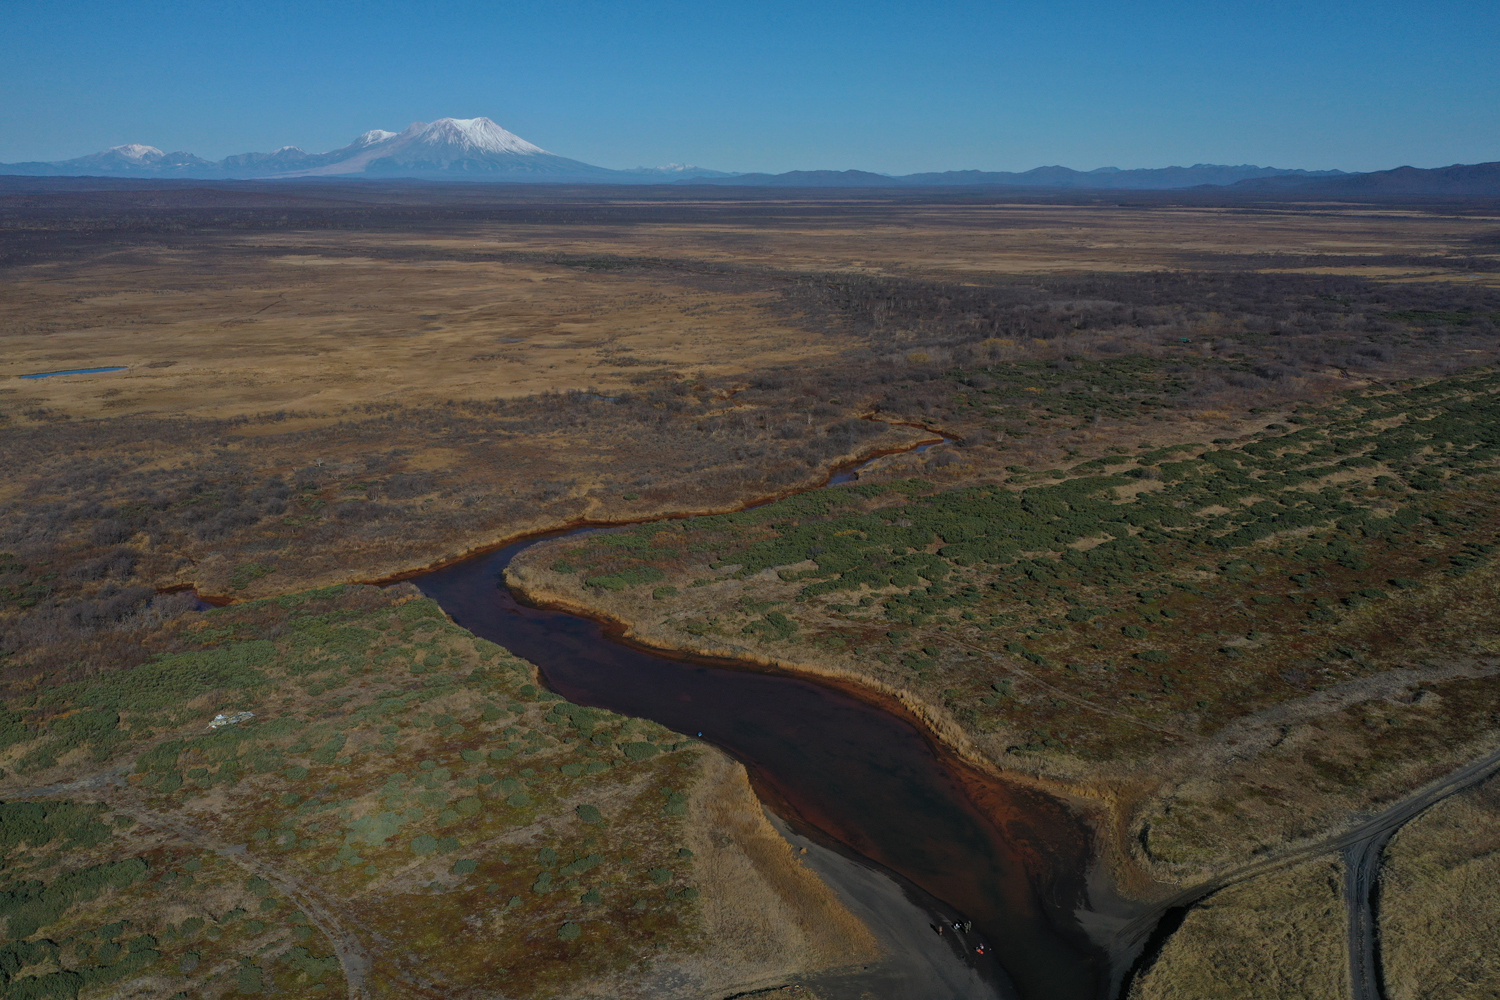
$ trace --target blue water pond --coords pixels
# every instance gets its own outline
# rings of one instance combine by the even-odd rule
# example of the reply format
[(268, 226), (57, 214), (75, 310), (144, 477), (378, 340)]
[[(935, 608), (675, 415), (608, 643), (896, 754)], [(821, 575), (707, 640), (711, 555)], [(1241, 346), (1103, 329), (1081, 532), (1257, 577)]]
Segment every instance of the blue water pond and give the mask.
[(102, 367), (78, 369), (62, 370), (21, 375), (20, 378), (27, 379), (35, 379), (67, 375), (105, 373), (126, 370), (127, 366), (115, 366), (111, 367)]

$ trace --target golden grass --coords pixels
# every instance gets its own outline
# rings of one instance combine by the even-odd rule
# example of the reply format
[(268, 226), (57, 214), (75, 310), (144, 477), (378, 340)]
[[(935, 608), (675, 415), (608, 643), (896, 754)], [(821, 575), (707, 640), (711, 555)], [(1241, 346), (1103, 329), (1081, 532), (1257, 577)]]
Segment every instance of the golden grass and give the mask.
[(1500, 995), (1500, 954), (1494, 943), (1500, 939), (1500, 779), (1492, 779), (1484, 785), (1440, 803), (1401, 829), (1386, 850), (1381, 874), (1379, 911), (1386, 991), (1391, 1000), (1462, 1000)]
[[(1443, 266), (1444, 255), (1472, 254), (1484, 220), (1340, 207), (1326, 212), (1014, 205), (848, 205), (756, 202), (751, 213), (721, 202), (703, 207), (700, 221), (564, 227), (515, 223), (433, 226), (430, 231), (231, 233), (165, 248), (101, 248), (78, 259), (11, 267), (0, 303), (0, 371), (7, 409), (53, 408), (82, 417), (146, 412), (222, 416), (282, 409), (320, 413), (372, 400), (409, 403), (519, 395), (550, 390), (619, 388), (644, 369), (731, 374), (757, 366), (831, 358), (837, 340), (784, 324), (764, 308), (775, 294), (725, 285), (722, 274), (685, 286), (682, 271), (629, 267), (692, 260), (693, 267), (764, 274), (821, 271), (971, 281), (1010, 275), (1143, 271), (1208, 267), (1363, 275), (1370, 278), (1500, 281), (1494, 273)], [(55, 369), (129, 365), (118, 374), (18, 382), (7, 377)]]
[[(457, 399), (489, 399), (571, 389), (621, 390), (640, 372), (664, 369), (686, 376), (731, 374), (765, 362), (798, 363), (829, 356), (833, 341), (780, 326), (764, 313), (765, 293), (694, 290), (668, 280), (592, 273), (575, 268), (521, 263), (383, 260), (357, 256), (281, 255), (271, 257), (207, 251), (200, 262), (165, 251), (147, 256), (145, 266), (102, 261), (74, 269), (45, 265), (12, 272), (0, 310), (0, 379), (8, 390), (5, 409), (49, 408), (84, 418), (146, 413), (223, 417), (280, 410), (323, 415), (364, 403), (422, 404)], [(128, 372), (31, 380), (8, 378), (36, 371), (127, 365)]]
[[(702, 204), (695, 221), (644, 222), (628, 228), (527, 226), (475, 227), (461, 237), (438, 237), (429, 245), (523, 250), (536, 248), (583, 255), (605, 251), (626, 256), (684, 258), (781, 269), (835, 268), (853, 272), (960, 277), (1090, 271), (1141, 271), (1184, 267), (1212, 255), (1251, 259), (1264, 255), (1260, 269), (1336, 268), (1341, 273), (1429, 274), (1449, 270), (1431, 263), (1392, 265), (1388, 255), (1419, 256), (1473, 252), (1470, 238), (1489, 230), (1489, 220), (1354, 206), (1265, 208), (1252, 213), (1234, 209), (1177, 206), (1156, 208), (1010, 204), (883, 204), (832, 198), (809, 204), (804, 201)], [(342, 233), (332, 238), (342, 247), (376, 240)], [(1339, 256), (1337, 264), (1289, 258)], [(257, 236), (257, 243), (275, 246), (280, 236)], [(737, 212), (747, 208), (762, 218)]]
[(1169, 939), (1152, 968), (1135, 983), (1129, 1000), (1343, 1000), (1348, 991), (1348, 968), (1340, 868), (1335, 860), (1321, 859), (1220, 891), (1190, 910), (1180, 929)]

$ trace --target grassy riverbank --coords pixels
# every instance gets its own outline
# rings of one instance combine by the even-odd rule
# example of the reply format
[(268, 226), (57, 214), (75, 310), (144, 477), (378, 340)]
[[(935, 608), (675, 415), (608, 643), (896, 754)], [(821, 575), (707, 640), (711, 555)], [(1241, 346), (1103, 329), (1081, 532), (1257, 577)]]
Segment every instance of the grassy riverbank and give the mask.
[(1495, 540), (1500, 377), (1486, 371), (1346, 395), (1322, 407), (1303, 406), (1238, 439), (1144, 450), (1035, 474), (1021, 471), (956, 489), (921, 480), (897, 480), (824, 490), (739, 514), (691, 519), (536, 546), (513, 564), (510, 579), (545, 599), (562, 599), (621, 620), (644, 642), (787, 664), (850, 679), (903, 697), (961, 752), (1000, 768), (1032, 773), (1087, 790), (1146, 786), (1146, 796), (1127, 817), (1139, 859), (1160, 879), (1198, 878), (1226, 863), (1335, 829), (1347, 816), (1449, 768), (1495, 739), (1497, 635), (1487, 609), (1496, 597)]
[[(539, 687), (533, 667), (453, 625), (411, 588), (337, 587), (179, 616), (144, 638), (145, 662), (97, 681), (42, 688), (9, 704), (4, 757), (6, 930), (12, 992), (123, 982), (169, 994), (232, 995), (254, 982), (296, 996), (393, 995), (479, 989), (534, 996), (684, 996), (753, 985), (873, 957), (871, 938), (761, 817), (742, 770), (709, 748), (647, 722), (569, 704)], [(206, 729), (216, 712), (254, 712), (238, 724)]]

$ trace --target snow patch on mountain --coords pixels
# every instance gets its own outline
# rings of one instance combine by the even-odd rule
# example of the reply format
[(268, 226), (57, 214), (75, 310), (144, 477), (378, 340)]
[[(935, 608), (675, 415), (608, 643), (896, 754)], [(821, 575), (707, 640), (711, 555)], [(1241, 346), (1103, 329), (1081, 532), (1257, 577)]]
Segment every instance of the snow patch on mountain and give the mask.
[(399, 133), (378, 129), (365, 132), (343, 149), (320, 155), (329, 161), (286, 176), (329, 176), (363, 173), (379, 160), (378, 170), (396, 167), (442, 171), (459, 164), (526, 162), (529, 158), (552, 159), (552, 154), (510, 132), (486, 117), (466, 119), (443, 118), (433, 122), (415, 122)]
[(162, 150), (152, 146), (136, 143), (132, 143), (112, 147), (104, 153), (112, 153), (132, 162), (139, 163), (160, 159), (165, 155)]
[(354, 140), (347, 148), (352, 149), (363, 148), (381, 143), (395, 137), (398, 133), (381, 129), (373, 129), (363, 133)]
[(418, 130), (410, 136), (411, 146), (450, 147), (463, 153), (529, 155), (546, 155), (547, 151), (508, 131), (485, 116), (468, 119), (443, 118), (421, 128), (416, 124), (406, 131)]

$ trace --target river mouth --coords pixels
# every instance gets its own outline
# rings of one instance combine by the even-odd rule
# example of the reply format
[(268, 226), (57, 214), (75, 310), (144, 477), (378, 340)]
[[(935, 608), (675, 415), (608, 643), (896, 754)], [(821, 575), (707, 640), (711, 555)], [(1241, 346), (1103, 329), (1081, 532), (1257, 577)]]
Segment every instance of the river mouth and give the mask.
[[(1092, 1000), (1108, 991), (1108, 963), (1073, 917), (1088, 905), (1086, 875), (1093, 854), (1091, 832), (1083, 819), (1055, 798), (980, 774), (940, 748), (915, 721), (823, 684), (726, 661), (664, 654), (618, 641), (606, 625), (570, 613), (525, 605), (504, 584), (504, 569), (519, 552), (542, 539), (534, 537), (410, 579), (459, 624), (537, 664), (548, 686), (570, 700), (649, 719), (719, 746), (746, 766), (759, 793), (773, 812), (845, 853), (889, 870), (941, 903), (934, 910), (973, 927), (959, 936), (966, 957), (998, 996), (1037, 1000)], [(934, 934), (932, 948), (952, 947)]]

